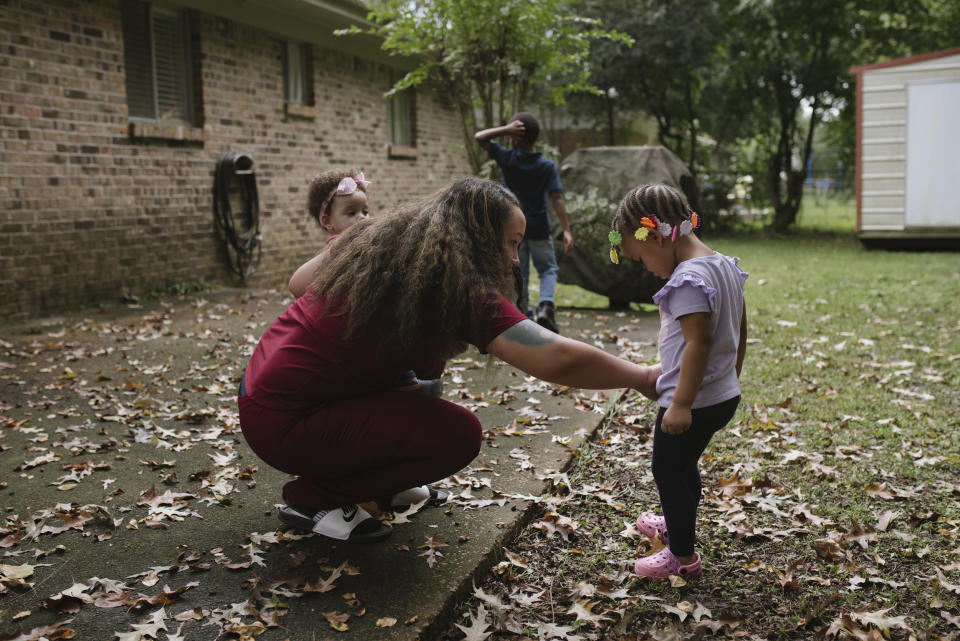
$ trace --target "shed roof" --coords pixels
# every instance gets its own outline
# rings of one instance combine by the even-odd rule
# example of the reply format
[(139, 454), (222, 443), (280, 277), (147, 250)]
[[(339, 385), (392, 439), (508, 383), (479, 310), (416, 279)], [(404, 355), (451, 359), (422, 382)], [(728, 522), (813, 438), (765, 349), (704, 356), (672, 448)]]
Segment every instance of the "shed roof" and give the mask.
[(851, 67), (851, 72), (855, 74), (860, 74), (866, 71), (889, 67), (900, 66), (953, 55), (960, 55), (960, 47), (940, 51), (899, 58), (881, 62)]

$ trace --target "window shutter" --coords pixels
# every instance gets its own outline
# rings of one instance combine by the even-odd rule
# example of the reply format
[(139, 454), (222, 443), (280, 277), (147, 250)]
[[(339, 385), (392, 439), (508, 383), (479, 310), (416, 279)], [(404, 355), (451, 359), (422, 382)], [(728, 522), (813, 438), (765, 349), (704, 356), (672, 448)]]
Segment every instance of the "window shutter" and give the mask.
[(154, 6), (152, 14), (152, 26), (155, 80), (157, 100), (157, 118), (164, 121), (169, 119), (190, 121), (192, 112), (190, 105), (189, 87), (187, 83), (189, 64), (188, 57), (186, 16), (182, 11), (163, 8)]
[(405, 116), (403, 106), (404, 92), (399, 92), (390, 97), (390, 144), (407, 146), (409, 143), (407, 139), (405, 121), (408, 120)]
[[(396, 93), (388, 99), (389, 140), (392, 145), (409, 147), (414, 145), (413, 126), (413, 108), (412, 89), (407, 89)], [(389, 77), (391, 88), (399, 78), (399, 72), (391, 70)]]
[(306, 87), (305, 78), (306, 70), (304, 46), (299, 43), (287, 41), (286, 45), (285, 54), (284, 97), (286, 102), (301, 104), (306, 104)]
[(156, 109), (151, 58), (150, 19), (149, 5), (139, 1), (125, 1), (122, 6), (122, 22), (124, 45), (125, 76), (129, 117), (153, 119), (156, 117)]
[(313, 73), (314, 73), (313, 52), (312, 46), (308, 44), (303, 44), (304, 83), (305, 89), (304, 102), (308, 105), (315, 105), (315, 91)]
[(409, 96), (406, 90), (394, 95), (391, 99), (391, 143), (400, 146), (411, 146), (412, 140), (410, 122)]

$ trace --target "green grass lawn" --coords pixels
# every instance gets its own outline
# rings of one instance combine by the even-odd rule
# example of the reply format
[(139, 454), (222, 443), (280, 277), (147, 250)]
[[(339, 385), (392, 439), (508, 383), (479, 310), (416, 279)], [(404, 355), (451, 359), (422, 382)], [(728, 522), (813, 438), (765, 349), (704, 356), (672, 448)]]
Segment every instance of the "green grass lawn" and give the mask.
[[(617, 560), (650, 552), (646, 544), (621, 534), (626, 523), (644, 509), (657, 508), (657, 497), (648, 468), (653, 404), (631, 395), (570, 472), (571, 482), (605, 487), (629, 508), (627, 515), (589, 498), (564, 503), (559, 510), (581, 524), (575, 551), (546, 561), (535, 573), (561, 578), (566, 590), (599, 583), (601, 575), (627, 590), (615, 598), (595, 593), (589, 608), (562, 620), (573, 628), (601, 632), (601, 638), (687, 638), (713, 634), (727, 639), (733, 630), (747, 638), (955, 638), (960, 627), (960, 344), (960, 253), (894, 252), (864, 249), (854, 236), (853, 204), (832, 202), (821, 208), (810, 199), (793, 236), (777, 237), (754, 231), (704, 239), (715, 250), (738, 257), (750, 277), (746, 285), (749, 342), (742, 380), (743, 401), (734, 421), (714, 438), (701, 462), (706, 494), (699, 513), (698, 546), (705, 560), (705, 578), (684, 586), (630, 580)], [(605, 305), (603, 298), (562, 286), (558, 305)], [(708, 629), (676, 613), (695, 604), (708, 609)], [(543, 546), (543, 532), (527, 530), (517, 545)], [(610, 620), (591, 622), (588, 616), (605, 614)]]
[[(960, 446), (956, 437), (960, 416), (960, 253), (866, 251), (852, 236), (806, 231), (792, 238), (729, 237), (709, 240), (711, 247), (725, 254), (740, 256), (742, 265), (751, 275), (746, 288), (750, 340), (742, 383), (744, 399), (734, 429), (723, 433), (710, 448), (712, 460), (705, 464), (714, 479), (726, 478), (739, 469), (741, 476), (769, 483), (767, 494), (783, 513), (803, 503), (825, 524), (802, 523), (809, 535), (735, 546), (747, 562), (765, 566), (768, 571), (751, 573), (734, 566), (720, 584), (753, 594), (768, 610), (773, 627), (758, 626), (758, 633), (774, 637), (799, 632), (796, 625), (812, 615), (814, 604), (834, 597), (820, 624), (808, 623), (803, 629), (817, 629), (861, 607), (873, 612), (891, 608), (890, 616), (903, 615), (914, 630), (944, 633), (952, 627), (940, 613), (958, 616), (957, 596), (937, 579), (938, 568), (954, 568), (945, 574), (947, 586), (960, 582), (958, 535), (960, 531)], [(785, 528), (799, 523), (770, 512), (747, 510), (752, 527)], [(730, 536), (720, 527), (703, 536), (716, 561), (724, 562)], [(811, 580), (791, 582), (786, 590), (779, 582), (793, 561), (801, 562)], [(708, 506), (715, 523), (723, 523), (725, 515)], [(814, 224), (822, 212), (815, 211), (803, 221)]]
[(856, 203), (852, 196), (831, 198), (819, 204), (810, 194), (804, 198), (796, 223), (797, 229), (803, 232), (821, 232), (841, 234), (851, 234), (855, 232), (856, 226)]

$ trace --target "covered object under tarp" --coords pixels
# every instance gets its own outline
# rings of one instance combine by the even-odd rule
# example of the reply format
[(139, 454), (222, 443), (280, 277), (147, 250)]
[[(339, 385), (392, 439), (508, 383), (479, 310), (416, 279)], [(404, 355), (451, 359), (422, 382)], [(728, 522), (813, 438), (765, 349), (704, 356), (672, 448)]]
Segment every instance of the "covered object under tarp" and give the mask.
[(575, 239), (575, 247), (571, 253), (565, 255), (562, 250), (562, 230), (554, 226), (559, 268), (558, 280), (563, 283), (574, 284), (596, 293), (608, 296), (612, 307), (623, 307), (632, 302), (649, 303), (664, 281), (646, 271), (641, 264), (624, 258), (619, 266), (612, 264), (609, 257), (610, 246), (607, 238), (612, 220), (621, 199), (633, 188), (643, 184), (662, 183), (681, 189), (695, 207), (694, 180), (683, 162), (667, 149), (659, 146), (634, 146), (630, 147), (599, 147), (578, 149), (560, 163), (560, 175), (564, 186), (571, 229)]

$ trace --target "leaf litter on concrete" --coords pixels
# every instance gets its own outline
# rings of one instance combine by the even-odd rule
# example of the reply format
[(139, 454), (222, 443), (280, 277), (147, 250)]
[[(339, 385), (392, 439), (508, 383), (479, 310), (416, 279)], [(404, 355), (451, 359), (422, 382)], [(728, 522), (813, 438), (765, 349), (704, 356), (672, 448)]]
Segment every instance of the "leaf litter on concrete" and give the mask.
[[(327, 595), (312, 634), (347, 632), (368, 611), (361, 595), (347, 591), (340, 602), (329, 599), (361, 571), (347, 560), (319, 557), (298, 543), (313, 536), (281, 531), (245, 533), (243, 543), (204, 547), (181, 545), (167, 557), (152, 550), (156, 537), (168, 532), (181, 541), (184, 526), (218, 527), (219, 509), (241, 508), (248, 492), (256, 488), (260, 465), (246, 461), (236, 416), (235, 393), (241, 370), (259, 335), (285, 303), (282, 294), (268, 292), (212, 302), (198, 297), (156, 302), (150, 310), (133, 309), (118, 319), (99, 318), (96, 312), (76, 322), (40, 323), (16, 340), (0, 342), (0, 382), (5, 390), (0, 408), (0, 488), (12, 497), (0, 526), (0, 639), (74, 638), (81, 620), (98, 622), (99, 635), (138, 641), (189, 638), (301, 638), (304, 631), (284, 629), (285, 617), (299, 604)], [(508, 387), (485, 389), (472, 378), (491, 364), (470, 353), (448, 363), (446, 397), (474, 410), (508, 404), (515, 419), (503, 425), (485, 425), (484, 438), (493, 452), (442, 483), (452, 492), (445, 512), (480, 510), (542, 500), (497, 483), (498, 471), (512, 469), (531, 475), (537, 472), (530, 451), (517, 445), (531, 435), (550, 436), (552, 422), (565, 418), (546, 410), (557, 396), (568, 399), (576, 413), (602, 414), (610, 401), (606, 394), (567, 389), (520, 376)], [(453, 541), (426, 535), (421, 543), (393, 544), (395, 550), (421, 557), (430, 570), (442, 563), (452, 544), (470, 545), (469, 531)], [(617, 342), (609, 327), (627, 321), (621, 316), (602, 316), (582, 338), (603, 345)], [(576, 535), (577, 523), (553, 511), (540, 520), (542, 527), (565, 541)], [(92, 545), (111, 546), (119, 558), (115, 567), (105, 559), (85, 576), (77, 573)], [(417, 518), (423, 503), (392, 513), (370, 509), (397, 526)], [(376, 628), (417, 625), (418, 616), (377, 616)], [(614, 497), (601, 485), (581, 488), (615, 505)], [(571, 450), (575, 438), (552, 436), (553, 447)], [(534, 604), (541, 594), (519, 592), (517, 602)], [(517, 570), (525, 563), (518, 555), (507, 563)], [(243, 598), (222, 599), (218, 593), (235, 595), (239, 586)], [(390, 604), (374, 604), (382, 613)]]

